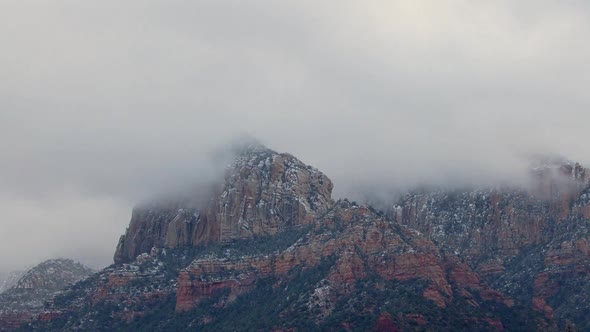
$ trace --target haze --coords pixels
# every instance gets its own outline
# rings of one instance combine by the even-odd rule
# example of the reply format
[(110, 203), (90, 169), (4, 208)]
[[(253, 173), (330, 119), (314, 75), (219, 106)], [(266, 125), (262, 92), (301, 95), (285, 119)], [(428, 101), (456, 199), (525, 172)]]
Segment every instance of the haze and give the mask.
[(590, 8), (585, 1), (214, 1), (37, 1), (7, 0), (0, 5), (0, 273), (58, 256), (75, 258), (95, 268), (110, 264), (118, 237), (124, 233), (134, 204), (162, 192), (193, 185), (211, 177), (217, 165), (214, 151), (247, 133), (277, 151), (290, 153), (325, 172), (335, 183), (335, 196), (361, 197), (365, 192), (394, 190), (423, 184), (452, 185), (459, 183), (485, 185), (518, 180), (527, 155), (534, 153), (556, 153), (590, 165), (587, 143), (590, 115)]

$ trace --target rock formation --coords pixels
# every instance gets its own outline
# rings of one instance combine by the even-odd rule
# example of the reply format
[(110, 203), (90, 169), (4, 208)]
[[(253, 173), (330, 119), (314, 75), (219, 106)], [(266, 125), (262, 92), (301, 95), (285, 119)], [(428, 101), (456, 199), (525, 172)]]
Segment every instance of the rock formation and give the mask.
[[(424, 191), (407, 194), (388, 212), (394, 221), (420, 231), (444, 249), (455, 253), (496, 288), (514, 296), (550, 318), (555, 318), (562, 326), (567, 320), (576, 322), (579, 327), (590, 328), (589, 320), (577, 318), (580, 312), (590, 316), (590, 307), (586, 304), (573, 306), (568, 296), (577, 297), (579, 302), (590, 300), (590, 290), (582, 286), (590, 281), (584, 274), (590, 272), (590, 255), (588, 244), (590, 240), (590, 228), (588, 211), (590, 207), (590, 192), (589, 171), (577, 164), (560, 160), (551, 160), (531, 169), (532, 180), (530, 189), (504, 188), (489, 190)], [(579, 284), (571, 287), (570, 282)]]
[(209, 201), (200, 203), (197, 208), (180, 204), (169, 207), (148, 206), (135, 209), (127, 233), (121, 237), (115, 255), (115, 263), (129, 262), (135, 259), (139, 254), (148, 252), (154, 247), (176, 248), (196, 245), (210, 242), (224, 242), (242, 238), (250, 238), (257, 235), (271, 235), (290, 227), (310, 224), (328, 209), (333, 202), (331, 198), (332, 183), (325, 175), (314, 168), (306, 165), (289, 154), (279, 154), (260, 145), (252, 145), (243, 149), (234, 162), (227, 170), (224, 181), (211, 189), (211, 197)]
[[(190, 310), (201, 300), (210, 296), (216, 289), (223, 288), (231, 289), (231, 295), (236, 296), (252, 288), (256, 279), (271, 275), (280, 277), (285, 276), (296, 267), (312, 268), (320, 264), (321, 260), (332, 256), (337, 257), (332, 268), (326, 276), (323, 292), (328, 292), (338, 297), (351, 292), (354, 288), (357, 281), (365, 280), (371, 276), (385, 281), (392, 280), (404, 281), (417, 278), (427, 281), (429, 287), (421, 294), (435, 305), (444, 308), (453, 301), (454, 296), (462, 297), (477, 304), (468, 290), (476, 290), (486, 299), (493, 299), (512, 307), (513, 301), (500, 293), (491, 289), (467, 266), (454, 257), (443, 254), (433, 243), (419, 236), (413, 231), (390, 222), (364, 206), (357, 206), (342, 200), (308, 233), (305, 240), (301, 239), (285, 250), (270, 255), (242, 257), (238, 260), (225, 259), (202, 259), (196, 260), (180, 273), (176, 310)], [(457, 285), (454, 290), (451, 284)]]
[[(590, 247), (587, 227), (590, 197), (587, 171), (577, 164), (541, 166), (534, 169), (535, 182), (530, 191), (523, 189), (428, 191), (408, 194), (384, 215), (369, 206), (331, 198), (332, 183), (324, 174), (287, 154), (280, 154), (255, 144), (241, 151), (205, 200), (189, 199), (172, 203), (148, 205), (135, 209), (129, 227), (117, 246), (115, 264), (69, 287), (47, 302), (44, 312), (22, 328), (46, 330), (253, 330), (444, 330), (521, 331), (556, 330), (567, 319), (585, 328), (590, 320), (576, 314), (586, 312), (590, 281), (587, 277)], [(565, 280), (574, 282), (576, 286), (568, 286)]]

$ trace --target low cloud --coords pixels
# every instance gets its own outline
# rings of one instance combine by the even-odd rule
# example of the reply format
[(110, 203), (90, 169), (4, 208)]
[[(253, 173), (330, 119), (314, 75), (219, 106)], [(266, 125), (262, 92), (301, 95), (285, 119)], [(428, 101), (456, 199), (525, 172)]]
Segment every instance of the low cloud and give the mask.
[(289, 4), (273, 1), (171, 1), (165, 3), (152, 1), (83, 3), (77, 1), (31, 2), (17, 0), (0, 3), (0, 204), (2, 211), (0, 253), (0, 270), (9, 270), (54, 256), (70, 256), (97, 267), (109, 264), (118, 236), (125, 231), (132, 205), (161, 193), (205, 182), (216, 175), (215, 151), (243, 133), (254, 136), (274, 150), (291, 153), (322, 170), (335, 181), (335, 196), (360, 196), (369, 191), (387, 192), (419, 185), (488, 184), (517, 181), (530, 153), (557, 153), (590, 165), (586, 144), (589, 120), (590, 10), (584, 1), (509, 1), (479, 2), (467, 1), (303, 1)]

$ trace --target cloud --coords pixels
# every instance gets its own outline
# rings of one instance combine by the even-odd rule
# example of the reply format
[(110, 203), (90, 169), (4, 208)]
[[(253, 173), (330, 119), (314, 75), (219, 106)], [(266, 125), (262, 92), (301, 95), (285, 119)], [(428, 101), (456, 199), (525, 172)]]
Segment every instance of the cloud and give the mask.
[(216, 175), (210, 153), (243, 132), (253, 135), (275, 150), (289, 152), (322, 170), (335, 181), (336, 196), (353, 196), (368, 190), (386, 190), (428, 183), (491, 183), (514, 179), (529, 153), (554, 152), (590, 164), (585, 143), (589, 120), (590, 46), (590, 12), (585, 1), (521, 1), (302, 1), (289, 3), (272, 1), (147, 1), (84, 3), (76, 1), (31, 2), (14, 0), (0, 3), (0, 207), (3, 211), (0, 252), (15, 252), (0, 258), (0, 266), (8, 270), (54, 255), (86, 257), (95, 266), (109, 263), (118, 234), (124, 233), (132, 205), (157, 193), (204, 180)]

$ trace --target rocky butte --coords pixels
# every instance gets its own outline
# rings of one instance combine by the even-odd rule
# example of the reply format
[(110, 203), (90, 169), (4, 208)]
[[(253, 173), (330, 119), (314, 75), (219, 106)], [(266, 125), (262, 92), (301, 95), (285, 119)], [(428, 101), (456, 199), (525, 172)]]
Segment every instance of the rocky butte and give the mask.
[(590, 285), (588, 277), (588, 172), (579, 165), (553, 165), (535, 170), (539, 187), (531, 191), (516, 189), (446, 191), (427, 191), (408, 194), (383, 214), (369, 205), (331, 199), (332, 183), (327, 176), (290, 155), (277, 153), (260, 145), (251, 145), (241, 149), (218, 183), (207, 191), (207, 197), (144, 205), (135, 209), (129, 227), (116, 247), (115, 264), (67, 288), (44, 305), (44, 318), (31, 317), (21, 330), (171, 330), (378, 331), (447, 330), (460, 331), (556, 331), (571, 323), (583, 329), (589, 325), (587, 310)]
[(208, 201), (192, 203), (197, 206), (144, 207), (135, 209), (127, 233), (121, 237), (115, 255), (115, 263), (130, 262), (139, 254), (150, 251), (152, 247), (165, 248), (174, 248), (198, 245), (202, 243), (223, 242), (265, 235), (273, 235), (289, 227), (308, 225), (313, 222), (333, 204), (331, 197), (332, 183), (325, 175), (314, 168), (306, 165), (289, 154), (278, 154), (259, 145), (247, 146), (227, 171), (223, 183), (211, 189), (211, 196)]

